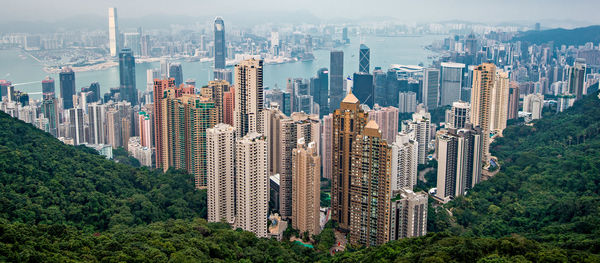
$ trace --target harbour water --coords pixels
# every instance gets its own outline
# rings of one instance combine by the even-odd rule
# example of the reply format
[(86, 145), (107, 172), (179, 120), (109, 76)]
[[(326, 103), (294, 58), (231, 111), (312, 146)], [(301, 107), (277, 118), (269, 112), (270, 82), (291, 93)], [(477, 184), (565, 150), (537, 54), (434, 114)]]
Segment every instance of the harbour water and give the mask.
[[(365, 38), (364, 42), (371, 50), (371, 71), (377, 66), (387, 69), (393, 64), (416, 65), (420, 63), (427, 65), (431, 62), (430, 56), (436, 55), (424, 47), (444, 37), (433, 35), (431, 36), (387, 37), (374, 36)], [(29, 97), (40, 99), (41, 95), (35, 93), (41, 92), (41, 80), (48, 75), (55, 79), (57, 96), (59, 92), (59, 85), (58, 74), (49, 74), (43, 71), (43, 65), (20, 50), (0, 50), (0, 79), (10, 80), (15, 85), (15, 89), (34, 94)], [(318, 69), (329, 66), (329, 50), (314, 50), (315, 59), (311, 61), (296, 62), (279, 64), (269, 64), (264, 66), (264, 82), (265, 88), (271, 88), (278, 87), (285, 90), (286, 78), (309, 78), (315, 75)], [(78, 90), (89, 85), (93, 82), (99, 82), (103, 93), (107, 92), (110, 88), (119, 86), (118, 66), (106, 69), (82, 72), (76, 72), (76, 84)], [(184, 79), (195, 79), (198, 86), (206, 85), (211, 76), (213, 62), (191, 62), (179, 61), (182, 65)], [(351, 44), (338, 48), (344, 51), (344, 75), (350, 75), (358, 70), (358, 54), (360, 42), (358, 38), (351, 38)], [(146, 69), (159, 68), (158, 62), (136, 64), (136, 80), (137, 88), (142, 91), (146, 89)]]

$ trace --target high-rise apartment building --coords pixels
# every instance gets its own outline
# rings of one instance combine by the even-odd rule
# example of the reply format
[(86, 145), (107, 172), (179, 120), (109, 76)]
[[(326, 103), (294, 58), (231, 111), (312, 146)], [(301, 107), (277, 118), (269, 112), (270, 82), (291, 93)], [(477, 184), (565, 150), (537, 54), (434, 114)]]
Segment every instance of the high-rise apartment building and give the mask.
[(73, 108), (74, 105), (73, 100), (73, 96), (76, 95), (75, 72), (69, 67), (64, 67), (59, 74), (61, 96), (63, 104), (63, 109), (67, 110)]
[(492, 96), (496, 80), (496, 65), (489, 63), (485, 63), (473, 69), (473, 82), (471, 94), (471, 103), (470, 122), (473, 126), (481, 128), (484, 135), (483, 142), (483, 147), (484, 159), (486, 163), (489, 158), (489, 137), (491, 124)]
[(235, 220), (235, 128), (227, 124), (220, 123), (214, 127), (207, 130), (207, 184), (208, 222), (217, 222), (224, 221), (233, 224)]
[(585, 61), (581, 59), (577, 59), (574, 64), (574, 65), (568, 68), (568, 87), (569, 93), (575, 95), (577, 100), (583, 98), (586, 67)]
[(415, 92), (409, 91), (407, 92), (401, 92), (399, 93), (398, 104), (398, 108), (400, 112), (405, 113), (409, 113), (414, 112), (416, 111), (417, 103), (417, 95)]
[(48, 119), (48, 131), (52, 136), (56, 137), (60, 137), (58, 130), (59, 125), (58, 104), (58, 100), (54, 97), (45, 97), (42, 102), (41, 108), (41, 112), (44, 116), (44, 118)]
[(131, 103), (132, 107), (138, 104), (138, 97), (136, 85), (135, 64), (135, 59), (131, 49), (127, 48), (123, 48), (119, 53), (119, 66), (120, 88), (120, 93), (123, 99)]
[(440, 106), (451, 105), (453, 102), (461, 100), (462, 83), (463, 71), (466, 65), (459, 63), (455, 63), (445, 62), (441, 64), (441, 77), (440, 81), (441, 85), (440, 90)]
[(458, 101), (453, 103), (451, 109), (446, 110), (446, 127), (449, 128), (460, 129), (465, 128), (470, 121), (470, 114), (471, 108), (470, 103), (466, 102)]
[(229, 86), (229, 91), (224, 92), (223, 95), (222, 116), (222, 122), (233, 126), (235, 124), (234, 119), (235, 113), (234, 115), (235, 101), (235, 87), (233, 86)]
[(392, 145), (391, 183), (391, 191), (393, 192), (402, 189), (413, 189), (413, 186), (417, 184), (418, 156), (418, 142), (412, 139), (409, 134), (402, 132), (397, 135), (397, 138)]
[(436, 109), (439, 103), (440, 87), (440, 70), (433, 68), (426, 68), (423, 72), (423, 76), (422, 99), (422, 103), (426, 106), (428, 110)]
[(82, 144), (87, 142), (84, 123), (84, 110), (81, 108), (73, 108), (68, 110), (69, 116), (69, 120), (70, 136), (74, 141), (74, 145)]
[(366, 45), (362, 44), (360, 45), (359, 54), (359, 72), (361, 73), (365, 73), (369, 74), (370, 72), (370, 50)]
[(88, 105), (88, 114), (89, 122), (90, 134), (88, 142), (91, 144), (106, 144), (105, 135), (105, 122), (106, 106), (103, 104), (96, 103), (92, 103)]
[(342, 101), (339, 108), (333, 112), (333, 123), (332, 142), (331, 146), (333, 151), (332, 164), (332, 200), (331, 198), (332, 211), (331, 218), (339, 223), (339, 227), (345, 230), (349, 230), (350, 226), (350, 190), (351, 168), (351, 161), (352, 153), (357, 136), (362, 133), (363, 129), (367, 122), (367, 115), (360, 107), (360, 101), (350, 92)]
[(431, 140), (431, 117), (429, 112), (427, 112), (423, 109), (418, 109), (418, 112), (413, 113), (411, 121), (407, 121), (407, 131), (414, 133), (414, 137), (418, 144), (418, 158), (419, 164), (427, 164), (427, 155), (429, 151), (429, 144)]
[(235, 110), (234, 120), (237, 131), (236, 135), (239, 139), (251, 132), (262, 132), (262, 126), (261, 113), (264, 107), (263, 96), (263, 60), (250, 59), (241, 62), (235, 66), (235, 77), (236, 81), (235, 102), (236, 105)]
[(519, 96), (519, 88), (518, 84), (514, 82), (510, 82), (509, 87), (508, 104), (508, 108), (507, 119), (517, 119), (518, 117), (519, 105), (520, 94)]
[(523, 102), (523, 111), (531, 113), (531, 118), (535, 120), (536, 119), (540, 119), (542, 116), (543, 109), (544, 103), (544, 97), (542, 94), (536, 93), (532, 93), (534, 94), (529, 94), (524, 97)]
[(508, 72), (497, 70), (495, 77), (495, 81), (491, 96), (491, 100), (490, 119), (490, 131), (501, 135), (503, 130), (506, 128), (507, 124), (508, 115), (509, 99), (509, 85)]
[(314, 141), (307, 144), (304, 138), (300, 138), (297, 143), (296, 147), (292, 153), (292, 226), (301, 233), (307, 232), (311, 235), (318, 235), (320, 232), (320, 176), (321, 161), (318, 152), (318, 146)]
[(409, 189), (401, 189), (395, 192), (396, 195), (392, 196), (390, 214), (390, 240), (398, 240), (403, 238), (423, 236), (427, 234), (428, 194), (422, 191), (416, 193)]
[(345, 96), (344, 91), (344, 76), (343, 71), (344, 59), (344, 55), (343, 51), (340, 50), (336, 51), (331, 51), (330, 56), (330, 76), (330, 91), (329, 95), (330, 101), (329, 103), (330, 107), (330, 111), (332, 112), (339, 107), (342, 100)]
[(119, 50), (119, 36), (120, 34), (118, 29), (117, 10), (116, 8), (112, 7), (108, 9), (109, 25), (109, 45), (110, 55), (113, 57), (117, 56), (117, 54)]
[(467, 128), (458, 130), (454, 129), (443, 130), (438, 132), (436, 140), (438, 165), (437, 184), (437, 190), (436, 197), (445, 202), (452, 198), (466, 194), (466, 190), (471, 188), (481, 180), (481, 170), (483, 162), (483, 145), (485, 136), (480, 128), (471, 128), (469, 125)]
[(354, 244), (369, 246), (380, 245), (389, 241), (390, 227), (391, 176), (392, 149), (382, 137), (376, 122), (372, 120), (365, 125), (364, 130), (355, 137), (356, 141), (352, 144), (351, 157), (349, 198), (350, 198), (350, 220), (349, 243)]
[(214, 69), (225, 69), (226, 63), (225, 58), (226, 60), (226, 56), (225, 33), (225, 27), (223, 19), (221, 17), (217, 17), (214, 22)]
[(55, 97), (55, 84), (54, 79), (48, 76), (46, 78), (42, 80), (42, 94), (44, 98), (47, 97)]
[(396, 140), (396, 136), (398, 132), (399, 118), (399, 109), (391, 106), (387, 107), (382, 107), (377, 104), (376, 103), (372, 110), (368, 111), (368, 120), (375, 120), (381, 130), (382, 136), (390, 145)]
[(332, 180), (332, 160), (333, 152), (332, 148), (333, 138), (333, 114), (330, 114), (323, 116), (322, 120), (321, 137), (321, 143), (322, 169), (322, 177), (328, 179)]
[(267, 223), (269, 195), (268, 190), (269, 179), (267, 169), (267, 144), (265, 137), (255, 132), (250, 132), (244, 137), (237, 140), (236, 145), (236, 210), (235, 227), (252, 232), (258, 237), (267, 237)]
[(152, 142), (153, 138), (152, 129), (152, 117), (150, 112), (142, 111), (141, 110), (138, 114), (138, 123), (140, 139), (140, 145), (144, 147), (152, 148), (153, 144)]
[(205, 97), (209, 98), (215, 103), (215, 107), (217, 110), (217, 123), (225, 123), (224, 119), (225, 113), (224, 115), (225, 108), (224, 106), (225, 94), (229, 92), (231, 88), (228, 82), (223, 80), (218, 80), (214, 81), (209, 81), (208, 86), (201, 88), (201, 94)]

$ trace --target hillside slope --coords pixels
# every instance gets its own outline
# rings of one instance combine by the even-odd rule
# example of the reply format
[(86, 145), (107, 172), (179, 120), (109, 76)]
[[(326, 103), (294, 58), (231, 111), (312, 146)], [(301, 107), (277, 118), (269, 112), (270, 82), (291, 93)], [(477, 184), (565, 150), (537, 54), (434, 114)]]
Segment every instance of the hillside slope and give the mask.
[(596, 43), (600, 42), (600, 26), (591, 26), (587, 27), (584, 27), (572, 29), (564, 29), (560, 28), (538, 31), (528, 31), (520, 33), (512, 41), (521, 41), (528, 42), (532, 44), (542, 44), (553, 40), (555, 47), (559, 47), (562, 45), (583, 45), (588, 42)]

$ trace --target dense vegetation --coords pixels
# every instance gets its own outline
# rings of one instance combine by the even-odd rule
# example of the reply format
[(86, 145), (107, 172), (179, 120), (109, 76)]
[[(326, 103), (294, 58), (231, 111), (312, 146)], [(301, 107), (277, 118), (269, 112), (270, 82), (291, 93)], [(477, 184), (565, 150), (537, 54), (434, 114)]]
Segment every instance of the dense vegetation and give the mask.
[[(70, 261), (143, 262), (147, 261), (286, 262), (383, 262), (387, 261), (404, 262), (599, 262), (600, 244), (600, 101), (595, 93), (587, 97), (566, 112), (535, 121), (532, 126), (517, 124), (505, 129), (504, 136), (491, 146), (493, 155), (499, 158), (502, 169), (496, 176), (478, 185), (465, 197), (461, 197), (443, 207), (430, 205), (428, 228), (431, 233), (424, 237), (394, 241), (382, 246), (348, 251), (331, 257), (326, 252), (335, 240), (332, 223), (319, 235), (314, 237), (316, 250), (292, 243), (257, 238), (251, 233), (230, 229), (228, 225), (208, 223), (202, 218), (206, 216), (205, 192), (193, 190), (190, 176), (172, 170), (165, 174), (110, 161), (84, 147), (67, 146), (29, 125), (0, 113), (0, 261), (59, 262)], [(425, 176), (428, 181), (434, 179), (432, 171)], [(420, 186), (427, 189), (429, 182)]]
[(553, 41), (556, 48), (562, 45), (583, 45), (588, 42), (596, 43), (600, 42), (600, 26), (590, 26), (588, 27), (584, 27), (572, 29), (564, 29), (560, 28), (540, 31), (529, 31), (523, 32), (516, 36), (512, 41), (521, 41), (533, 44), (542, 44)]
[(75, 147), (64, 144), (30, 125), (14, 119), (4, 113), (0, 113), (0, 217), (10, 221), (31, 224), (68, 224), (91, 230), (104, 230), (115, 225), (137, 225), (165, 220), (170, 218), (181, 219), (206, 216), (205, 192), (194, 190), (191, 176), (179, 171), (170, 171), (166, 173), (135, 168), (107, 160), (92, 149), (83, 146)]
[(450, 206), (459, 224), (463, 226), (469, 234), (480, 236), (500, 237), (516, 233), (544, 242), (551, 242), (560, 247), (584, 250), (594, 253), (600, 253), (600, 102), (596, 93), (585, 98), (568, 111), (551, 117), (535, 121), (533, 126), (512, 126), (505, 130), (504, 137), (496, 141), (491, 148), (492, 154), (499, 158), (502, 168), (498, 174), (489, 180), (476, 186), (466, 197), (456, 199)]

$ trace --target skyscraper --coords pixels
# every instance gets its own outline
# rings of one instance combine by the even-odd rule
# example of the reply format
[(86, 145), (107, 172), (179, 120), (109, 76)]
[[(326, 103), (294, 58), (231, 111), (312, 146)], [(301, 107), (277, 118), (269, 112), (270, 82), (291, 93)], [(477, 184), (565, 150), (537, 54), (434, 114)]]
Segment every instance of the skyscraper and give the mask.
[(236, 212), (235, 227), (252, 232), (258, 237), (267, 237), (268, 195), (268, 181), (269, 183), (267, 168), (267, 145), (265, 137), (255, 132), (250, 132), (244, 137), (237, 140), (236, 145)]
[(471, 96), (471, 102), (470, 123), (481, 128), (484, 135), (483, 140), (483, 147), (484, 159), (486, 163), (489, 157), (489, 140), (491, 115), (492, 105), (491, 107), (492, 99), (492, 95), (495, 84), (496, 76), (496, 65), (489, 63), (484, 63), (476, 67), (473, 71), (473, 82)]
[(331, 219), (339, 223), (340, 229), (349, 230), (350, 226), (350, 199), (351, 159), (355, 141), (357, 137), (362, 131), (367, 122), (367, 115), (360, 107), (360, 101), (350, 92), (340, 104), (340, 108), (334, 111), (333, 116), (332, 148), (333, 152), (332, 165), (332, 195), (331, 200), (332, 210)]
[(176, 87), (179, 87), (182, 83), (183, 85), (183, 80), (182, 67), (181, 63), (171, 63), (169, 66), (169, 77), (174, 79)]
[(292, 226), (301, 233), (307, 232), (311, 235), (318, 235), (320, 232), (320, 175), (321, 161), (318, 152), (318, 145), (314, 142), (306, 143), (304, 138), (299, 138), (296, 147), (292, 153)]
[(353, 80), (353, 86), (352, 91), (356, 96), (361, 103), (367, 105), (371, 108), (374, 108), (375, 92), (373, 82), (373, 75), (368, 73), (360, 72), (358, 73), (354, 73)]
[(399, 101), (398, 106), (399, 112), (406, 113), (408, 113), (415, 112), (417, 107), (417, 95), (415, 92), (409, 91), (407, 92), (400, 92), (398, 98), (399, 96), (398, 101)]
[(236, 89), (235, 94), (235, 126), (237, 131), (236, 134), (237, 138), (242, 138), (247, 134), (251, 132), (262, 132), (262, 120), (260, 119), (260, 115), (264, 107), (263, 96), (263, 60), (250, 59), (241, 62), (235, 66)]
[(217, 109), (217, 115), (216, 117), (217, 123), (224, 123), (224, 115), (225, 111), (224, 104), (224, 98), (226, 93), (230, 92), (231, 87), (230, 87), (229, 83), (223, 80), (218, 80), (214, 81), (209, 81), (208, 86), (201, 89), (201, 94), (206, 97), (210, 98), (215, 104), (215, 108)]
[(451, 105), (452, 103), (461, 99), (462, 84), (463, 72), (465, 65), (460, 63), (455, 63), (445, 62), (441, 64), (441, 76), (440, 83), (441, 81), (440, 98), (439, 106)]
[(585, 60), (581, 59), (577, 59), (574, 63), (574, 65), (568, 68), (568, 81), (569, 93), (575, 95), (577, 100), (581, 99), (583, 97), (586, 67)]
[(370, 50), (366, 45), (362, 44), (360, 45), (359, 56), (359, 72), (362, 73), (370, 73)]
[(74, 107), (73, 101), (73, 97), (76, 93), (75, 74), (73, 70), (69, 67), (64, 67), (61, 71), (59, 75), (60, 81), (60, 86), (61, 96), (63, 103), (63, 109), (70, 109)]
[(321, 138), (321, 144), (322, 166), (322, 177), (328, 179), (332, 180), (332, 157), (333, 153), (332, 149), (333, 137), (333, 114), (324, 115), (322, 119)]
[(507, 124), (508, 111), (509, 103), (509, 85), (508, 72), (498, 70), (496, 72), (494, 85), (491, 96), (490, 123), (490, 131), (501, 135), (503, 130), (506, 128)]
[(54, 79), (48, 76), (43, 80), (42, 81), (42, 93), (43, 97), (55, 97), (55, 84)]
[(226, 59), (225, 35), (225, 27), (223, 19), (221, 17), (217, 17), (214, 22), (214, 69), (225, 69), (226, 63), (225, 59)]
[(138, 97), (136, 85), (135, 66), (135, 59), (132, 52), (130, 48), (123, 48), (119, 53), (119, 66), (120, 88), (120, 92), (123, 99), (131, 103), (132, 107), (138, 104)]
[(518, 84), (514, 82), (510, 82), (509, 84), (508, 109), (507, 118), (510, 119), (518, 119), (519, 103), (519, 98), (520, 100), (519, 92), (519, 88)]
[(108, 9), (109, 24), (109, 43), (110, 55), (113, 57), (117, 56), (117, 53), (119, 49), (119, 34), (117, 16), (117, 9), (114, 7), (112, 7)]
[(409, 189), (401, 189), (395, 193), (391, 202), (390, 233), (390, 240), (398, 240), (403, 238), (412, 237), (423, 236), (427, 234), (427, 226), (428, 194), (422, 191), (416, 193)]
[(523, 102), (523, 111), (531, 113), (532, 120), (533, 119), (540, 119), (542, 115), (543, 108), (544, 102), (544, 97), (543, 95), (538, 93), (533, 93), (535, 94), (529, 94), (524, 97)]
[(392, 107), (381, 107), (376, 103), (372, 110), (368, 112), (368, 120), (375, 120), (380, 128), (382, 134), (382, 138), (387, 140), (388, 144), (392, 144), (396, 140), (396, 136), (398, 132), (399, 112), (398, 108)]
[(92, 103), (88, 105), (88, 113), (90, 133), (90, 137), (88, 142), (92, 144), (106, 144), (105, 137), (105, 124), (106, 124), (105, 120), (106, 106), (102, 104), (96, 103)]
[(235, 96), (235, 87), (233, 86), (229, 86), (229, 91), (224, 92), (223, 95), (223, 102), (222, 115), (223, 117), (222, 122), (233, 126), (235, 122), (234, 123), (234, 118)]
[(440, 84), (439, 82), (440, 78), (440, 70), (433, 68), (425, 68), (423, 74), (423, 82), (422, 99), (422, 103), (426, 106), (428, 110), (431, 110), (437, 108), (439, 102)]
[(447, 110), (446, 117), (446, 127), (448, 128), (461, 129), (465, 128), (470, 121), (470, 115), (471, 107), (468, 102), (457, 101), (453, 103), (451, 109)]
[(409, 189), (413, 189), (413, 186), (417, 183), (418, 155), (418, 142), (410, 138), (411, 136), (406, 133), (402, 132), (397, 135), (396, 141), (392, 145), (391, 183), (391, 191), (393, 192), (404, 188)]
[(390, 231), (389, 224), (391, 194), (390, 177), (391, 173), (392, 151), (386, 141), (381, 136), (377, 123), (373, 119), (365, 125), (363, 132), (359, 133), (355, 141), (352, 145), (351, 158), (350, 181), (350, 227), (349, 240), (351, 244), (358, 244), (367, 246), (371, 246), (383, 244), (389, 241), (389, 235)]
[(208, 190), (207, 194), (208, 212), (208, 222), (219, 222), (223, 220), (228, 223), (233, 224), (235, 220), (235, 128), (227, 124), (221, 123), (207, 130), (207, 182)]
[(436, 140), (438, 165), (437, 182), (437, 190), (436, 197), (445, 202), (460, 195), (464, 195), (466, 190), (471, 188), (481, 180), (481, 171), (483, 160), (483, 139), (484, 135), (479, 128), (471, 128), (470, 126), (465, 129), (458, 130), (454, 129), (443, 130), (438, 132)]
[(69, 116), (69, 120), (70, 136), (74, 141), (74, 145), (82, 144), (87, 142), (84, 125), (84, 112), (82, 108), (72, 108), (68, 110)]
[(233, 84), (233, 82), (232, 71), (229, 69), (214, 69), (213, 74), (214, 81), (215, 80), (224, 80), (231, 84)]
[(337, 109), (345, 96), (343, 89), (344, 85), (343, 67), (344, 63), (344, 55), (343, 51), (331, 51), (330, 56), (330, 96), (329, 94), (330, 102), (330, 111), (332, 112)]
[(421, 109), (412, 115), (412, 121), (408, 121), (408, 129), (410, 132), (414, 132), (415, 139), (418, 143), (418, 158), (419, 164), (427, 164), (427, 156), (429, 149), (429, 144), (431, 140), (431, 131), (430, 133), (431, 125), (431, 118), (430, 113), (426, 112)]
[(140, 138), (140, 144), (141, 146), (150, 148), (153, 146), (152, 141), (152, 121), (151, 112), (141, 111), (138, 114), (138, 123)]
[(58, 120), (58, 100), (54, 96), (50, 97), (44, 97), (41, 107), (41, 112), (48, 121), (49, 131), (48, 131), (51, 135), (55, 137), (59, 137), (58, 128), (59, 123)]
[(321, 117), (325, 115), (329, 114), (329, 93), (328, 72), (327, 68), (322, 68), (317, 71), (317, 76), (311, 79), (311, 96), (313, 97), (313, 101), (319, 105), (319, 116)]

